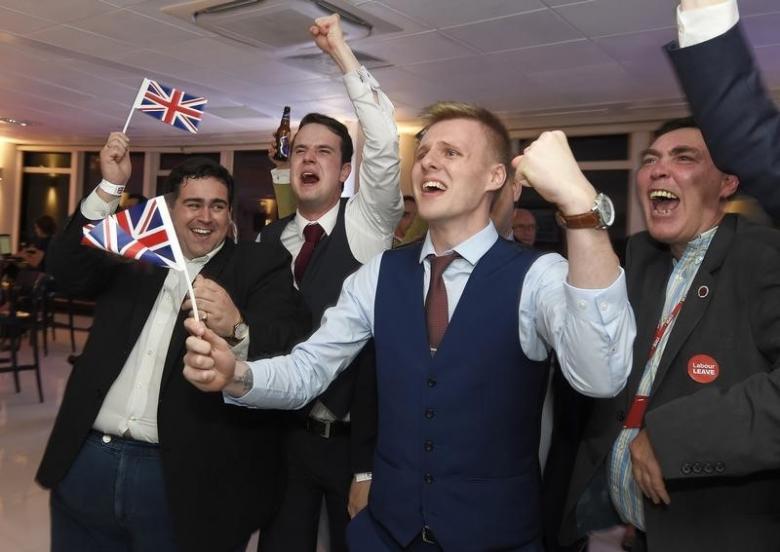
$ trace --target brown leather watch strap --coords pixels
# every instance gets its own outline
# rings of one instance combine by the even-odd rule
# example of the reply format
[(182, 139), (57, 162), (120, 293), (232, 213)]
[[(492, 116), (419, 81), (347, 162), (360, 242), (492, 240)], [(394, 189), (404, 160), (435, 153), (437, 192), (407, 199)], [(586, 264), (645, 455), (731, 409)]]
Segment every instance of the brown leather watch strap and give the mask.
[(571, 229), (594, 229), (601, 228), (601, 220), (597, 212), (591, 211), (581, 214), (565, 216), (560, 211), (556, 211), (555, 216), (557, 222), (561, 227)]

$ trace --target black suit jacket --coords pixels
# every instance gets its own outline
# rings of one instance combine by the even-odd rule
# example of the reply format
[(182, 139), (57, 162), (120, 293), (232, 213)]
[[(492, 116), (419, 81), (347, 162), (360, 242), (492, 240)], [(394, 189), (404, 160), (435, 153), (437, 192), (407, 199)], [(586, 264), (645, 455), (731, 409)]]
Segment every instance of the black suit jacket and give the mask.
[(740, 188), (756, 197), (776, 220), (780, 220), (780, 113), (768, 94), (739, 24), (725, 34), (700, 44), (680, 49), (674, 44), (667, 45), (667, 50), (689, 102), (693, 114), (700, 126), (715, 164), (723, 171), (738, 176), (741, 182)]
[[(655, 506), (645, 499), (646, 525), (649, 549), (661, 551), (776, 550), (780, 537), (780, 379), (780, 259), (780, 232), (729, 215), (723, 220), (698, 271), (670, 335), (655, 378), (646, 417), (646, 428), (660, 463), (672, 503), (669, 507)], [(574, 507), (592, 478), (603, 466), (621, 427), (640, 380), (659, 318), (673, 261), (667, 247), (642, 233), (629, 240), (626, 268), (629, 297), (637, 318), (637, 335), (633, 351), (634, 365), (626, 387), (615, 399), (595, 401), (594, 411), (578, 454), (570, 490), (563, 539), (570, 542), (575, 536)], [(721, 369), (716, 381), (707, 384), (697, 383), (688, 375), (689, 360), (700, 353), (717, 360)]]
[[(183, 324), (184, 313), (180, 313), (171, 340), (163, 373), (157, 414), (160, 450), (169, 501), (179, 545), (182, 550), (220, 551), (233, 549), (255, 529), (265, 522), (275, 510), (282, 478), (278, 476), (281, 463), (277, 414), (224, 405), (221, 393), (202, 393), (184, 379), (181, 368), (186, 334)], [(73, 370), (36, 479), (45, 487), (53, 487), (62, 480), (80, 450), (109, 389), (118, 376), (149, 315), (168, 271), (164, 269), (120, 258), (79, 245), (82, 227), (87, 221), (78, 211), (50, 248), (49, 268), (62, 290), (96, 299), (94, 324), (82, 354)], [(250, 357), (285, 352), (293, 342), (308, 331), (309, 317), (292, 285), (289, 268), (290, 256), (284, 249), (267, 244), (226, 242), (221, 250), (203, 269), (201, 275), (214, 279), (226, 289), (250, 326)]]

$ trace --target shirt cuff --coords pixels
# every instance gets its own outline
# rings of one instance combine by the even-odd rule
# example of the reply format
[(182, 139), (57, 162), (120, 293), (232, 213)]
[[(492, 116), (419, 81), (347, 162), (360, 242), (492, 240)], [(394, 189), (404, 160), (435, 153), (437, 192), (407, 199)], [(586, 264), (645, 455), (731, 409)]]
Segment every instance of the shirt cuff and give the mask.
[(120, 197), (118, 196), (113, 200), (108, 203), (98, 195), (95, 189), (81, 203), (80, 209), (83, 216), (88, 220), (95, 221), (103, 219), (114, 213), (119, 205)]
[(271, 170), (272, 182), (275, 184), (290, 184), (290, 169), (275, 169), (277, 168)]
[(372, 479), (372, 472), (362, 472), (358, 473), (354, 473), (354, 481), (356, 482), (371, 481)]
[[(252, 371), (253, 379), (253, 388), (243, 395), (236, 397), (229, 394), (223, 391), (223, 399), (225, 403), (250, 408), (263, 408), (267, 409), (272, 408), (286, 410), (290, 409), (289, 402), (283, 393), (275, 393), (267, 389), (262, 389), (258, 387), (258, 381), (266, 381), (267, 369), (265, 374), (259, 375), (259, 371), (255, 365), (257, 361), (255, 362), (246, 362), (248, 369)], [(266, 362), (268, 359), (259, 362)]]
[(569, 311), (575, 313), (577, 317), (597, 324), (608, 325), (623, 315), (627, 299), (627, 291), (623, 267), (619, 267), (620, 273), (616, 280), (609, 287), (602, 289), (583, 289), (572, 286), (568, 282), (564, 282), (564, 291)]
[(244, 361), (247, 360), (248, 356), (250, 338), (248, 334), (245, 338), (239, 341), (234, 345), (230, 347), (236, 358), (236, 359)]
[(725, 33), (737, 23), (739, 19), (738, 6), (736, 0), (729, 0), (725, 2), (693, 10), (683, 10), (678, 5), (677, 12), (678, 34), (678, 43), (681, 48), (692, 46), (712, 39)]

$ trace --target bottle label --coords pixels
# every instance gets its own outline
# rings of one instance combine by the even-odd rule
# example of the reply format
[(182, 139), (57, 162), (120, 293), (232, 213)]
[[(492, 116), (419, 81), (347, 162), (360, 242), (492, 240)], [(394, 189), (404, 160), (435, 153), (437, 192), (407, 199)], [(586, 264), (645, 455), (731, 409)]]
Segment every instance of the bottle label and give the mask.
[(290, 154), (290, 140), (289, 135), (284, 135), (278, 138), (278, 156), (284, 159), (288, 159)]

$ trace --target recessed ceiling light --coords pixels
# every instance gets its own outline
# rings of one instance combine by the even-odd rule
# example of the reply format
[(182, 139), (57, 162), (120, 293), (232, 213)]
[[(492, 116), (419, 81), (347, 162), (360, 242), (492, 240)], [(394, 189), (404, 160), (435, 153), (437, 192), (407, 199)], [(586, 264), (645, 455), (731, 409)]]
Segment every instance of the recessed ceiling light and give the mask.
[(13, 125), (24, 127), (31, 125), (31, 122), (29, 121), (20, 120), (8, 117), (0, 117), (0, 122)]

